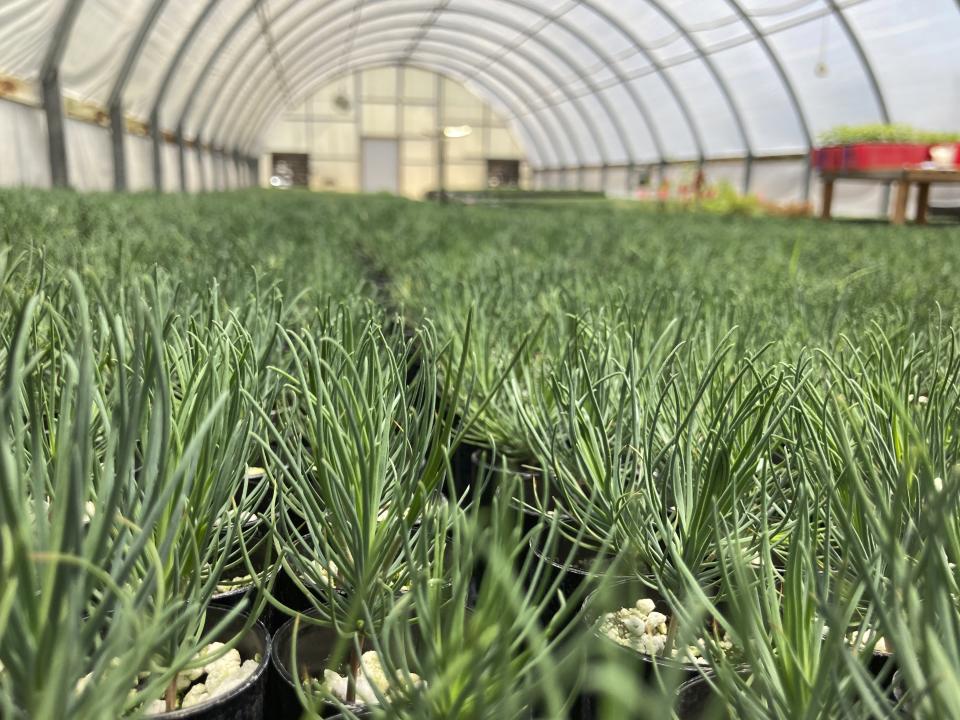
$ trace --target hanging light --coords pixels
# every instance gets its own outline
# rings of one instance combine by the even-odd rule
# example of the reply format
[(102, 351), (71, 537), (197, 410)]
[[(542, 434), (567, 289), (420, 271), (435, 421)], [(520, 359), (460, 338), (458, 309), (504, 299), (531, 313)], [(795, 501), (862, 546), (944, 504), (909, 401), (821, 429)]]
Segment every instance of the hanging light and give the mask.
[(821, 33), (820, 44), (817, 61), (814, 66), (814, 75), (819, 78), (826, 78), (829, 74), (829, 66), (827, 60), (828, 37), (829, 29), (829, 19), (825, 15), (821, 27)]
[(467, 137), (472, 133), (472, 127), (469, 125), (460, 125), (458, 126), (445, 126), (442, 130), (444, 137), (453, 139)]

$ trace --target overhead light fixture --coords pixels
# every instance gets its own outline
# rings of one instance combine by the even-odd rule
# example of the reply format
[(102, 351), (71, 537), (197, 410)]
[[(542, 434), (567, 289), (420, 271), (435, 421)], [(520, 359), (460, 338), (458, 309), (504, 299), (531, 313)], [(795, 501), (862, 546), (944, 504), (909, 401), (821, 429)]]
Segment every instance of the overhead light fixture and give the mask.
[(457, 126), (447, 126), (443, 128), (443, 133), (444, 137), (453, 139), (467, 137), (472, 133), (472, 127), (469, 125), (461, 125)]

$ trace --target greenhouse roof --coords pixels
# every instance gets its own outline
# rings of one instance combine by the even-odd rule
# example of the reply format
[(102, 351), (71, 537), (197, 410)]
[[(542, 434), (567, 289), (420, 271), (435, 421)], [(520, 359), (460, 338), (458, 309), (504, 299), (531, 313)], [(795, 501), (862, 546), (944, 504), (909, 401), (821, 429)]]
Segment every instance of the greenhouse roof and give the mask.
[(12, 94), (47, 105), (55, 92), (116, 127), (140, 124), (159, 142), (163, 134), (247, 155), (258, 152), (264, 131), (283, 109), (337, 75), (370, 67), (400, 64), (441, 72), (466, 84), (510, 119), (534, 168), (586, 167), (734, 157), (748, 158), (806, 153), (820, 133), (839, 124), (905, 121), (931, 130), (956, 128), (960, 105), (960, 4), (956, 0), (303, 0), (6, 0), (0, 7), (0, 74), (23, 87)]

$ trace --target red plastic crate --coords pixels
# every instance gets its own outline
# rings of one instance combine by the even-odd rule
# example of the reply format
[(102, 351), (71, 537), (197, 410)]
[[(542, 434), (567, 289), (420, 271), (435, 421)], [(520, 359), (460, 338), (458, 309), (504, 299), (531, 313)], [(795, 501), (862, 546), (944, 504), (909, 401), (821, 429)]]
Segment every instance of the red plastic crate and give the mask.
[(929, 146), (917, 144), (872, 143), (859, 143), (843, 147), (843, 168), (851, 170), (866, 170), (893, 169), (921, 164), (929, 159)]
[(827, 147), (819, 148), (813, 150), (811, 159), (814, 168), (822, 170), (838, 170), (843, 168), (843, 146), (827, 146)]

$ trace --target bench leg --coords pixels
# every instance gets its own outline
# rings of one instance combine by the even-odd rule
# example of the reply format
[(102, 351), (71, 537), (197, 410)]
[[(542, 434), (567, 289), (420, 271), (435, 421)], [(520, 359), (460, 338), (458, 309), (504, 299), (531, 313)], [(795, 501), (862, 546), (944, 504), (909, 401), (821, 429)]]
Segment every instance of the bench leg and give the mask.
[(904, 179), (897, 182), (897, 189), (893, 215), (891, 222), (895, 225), (904, 225), (906, 218), (906, 213), (909, 195), (909, 191), (910, 183)]
[(834, 180), (823, 180), (821, 217), (823, 219), (830, 219), (832, 211), (832, 204), (834, 189)]
[(927, 212), (929, 200), (930, 183), (918, 183), (918, 195), (916, 215), (916, 223), (923, 226), (927, 221)]

